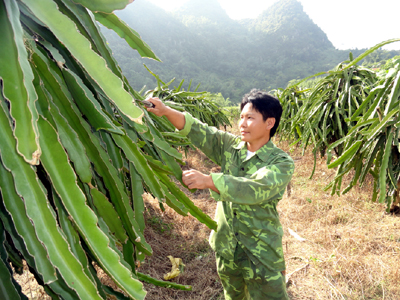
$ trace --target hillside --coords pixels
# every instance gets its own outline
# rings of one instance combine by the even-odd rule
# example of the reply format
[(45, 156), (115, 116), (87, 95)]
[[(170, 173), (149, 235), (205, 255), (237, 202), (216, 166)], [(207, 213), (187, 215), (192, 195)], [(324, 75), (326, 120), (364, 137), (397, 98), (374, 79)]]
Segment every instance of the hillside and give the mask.
[[(237, 21), (230, 19), (217, 0), (191, 0), (174, 13), (167, 12), (144, 0), (134, 2), (124, 10), (116, 13), (130, 26), (137, 31), (163, 62), (161, 63), (143, 59), (121, 39), (107, 30), (103, 30), (116, 58), (128, 79), (135, 89), (140, 90), (145, 84), (149, 88), (155, 85), (155, 79), (143, 68), (143, 62), (166, 82), (175, 77), (179, 80), (185, 79), (187, 85), (192, 78), (195, 85), (201, 83), (200, 91), (221, 92), (225, 98), (229, 97), (234, 103), (239, 101), (244, 93), (255, 87), (268, 90), (286, 86), (287, 82), (293, 79), (299, 79), (318, 72), (330, 69), (348, 57), (348, 51), (336, 50), (325, 34), (305, 13), (301, 4), (295, 0), (283, 0), (276, 3), (254, 20)], [(364, 50), (355, 50), (354, 57)]]

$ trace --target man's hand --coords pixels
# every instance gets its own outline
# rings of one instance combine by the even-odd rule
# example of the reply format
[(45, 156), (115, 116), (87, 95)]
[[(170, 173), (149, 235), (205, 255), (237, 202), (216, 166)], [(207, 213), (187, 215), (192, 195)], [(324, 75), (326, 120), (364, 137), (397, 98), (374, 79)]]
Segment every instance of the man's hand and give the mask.
[(151, 112), (160, 117), (165, 115), (167, 112), (168, 108), (159, 98), (155, 97), (156, 98), (152, 98), (146, 99), (146, 100), (154, 104), (156, 106), (153, 108), (147, 108), (148, 111)]
[(206, 175), (196, 170), (191, 169), (193, 170), (189, 170), (183, 171), (182, 180), (184, 184), (188, 186), (189, 189), (193, 189), (195, 188), (200, 189), (204, 189), (209, 188), (213, 190), (218, 193), (220, 193), (219, 192), (215, 186), (213, 181), (211, 175)]
[(147, 108), (147, 111), (154, 113), (155, 115), (159, 117), (166, 116), (168, 120), (172, 123), (173, 126), (179, 130), (183, 130), (185, 123), (185, 117), (183, 113), (173, 109), (165, 105), (159, 98), (155, 97), (156, 98), (151, 98), (145, 99), (155, 105), (153, 108)]

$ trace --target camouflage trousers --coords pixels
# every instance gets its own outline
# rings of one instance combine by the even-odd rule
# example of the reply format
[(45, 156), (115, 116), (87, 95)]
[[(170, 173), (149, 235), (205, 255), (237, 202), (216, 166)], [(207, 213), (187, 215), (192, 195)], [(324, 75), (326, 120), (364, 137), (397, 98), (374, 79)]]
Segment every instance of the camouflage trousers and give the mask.
[(289, 299), (287, 293), (285, 279), (284, 275), (280, 272), (271, 271), (261, 264), (255, 265), (249, 258), (239, 244), (238, 244), (236, 248), (233, 261), (227, 260), (216, 254), (217, 270), (224, 289), (225, 300), (270, 300), (285, 300)]

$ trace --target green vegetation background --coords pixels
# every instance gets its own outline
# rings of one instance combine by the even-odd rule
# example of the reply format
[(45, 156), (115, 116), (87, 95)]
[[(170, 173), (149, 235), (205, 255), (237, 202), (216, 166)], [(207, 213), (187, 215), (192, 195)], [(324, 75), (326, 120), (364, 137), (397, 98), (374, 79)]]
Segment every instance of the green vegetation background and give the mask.
[[(286, 0), (278, 1), (257, 18), (238, 21), (231, 20), (216, 0), (190, 0), (177, 12), (169, 13), (145, 0), (140, 0), (133, 3), (124, 10), (116, 12), (119, 17), (136, 30), (163, 62), (162, 63), (142, 58), (113, 32), (103, 29), (114, 55), (130, 83), (136, 90), (140, 90), (145, 84), (148, 90), (156, 84), (154, 77), (142, 66), (145, 64), (166, 82), (175, 77), (179, 80), (186, 79), (184, 87), (188, 87), (189, 79), (193, 79), (193, 86), (201, 83), (200, 91), (219, 93), (232, 104), (238, 103), (244, 94), (254, 87), (269, 90), (285, 87), (290, 80), (300, 79), (322, 71), (327, 71), (348, 58), (349, 50), (336, 50), (325, 34), (308, 16), (303, 10), (301, 3), (295, 0)], [(381, 50), (368, 57), (370, 64), (398, 55), (400, 51), (385, 51)], [(355, 58), (367, 49), (351, 49)]]

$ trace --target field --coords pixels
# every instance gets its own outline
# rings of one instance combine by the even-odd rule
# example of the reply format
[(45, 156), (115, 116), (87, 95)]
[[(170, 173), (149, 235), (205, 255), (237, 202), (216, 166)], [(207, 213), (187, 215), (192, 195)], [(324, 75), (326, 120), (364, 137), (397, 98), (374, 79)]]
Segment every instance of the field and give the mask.
[[(280, 142), (275, 142), (283, 149), (291, 154), (296, 166), (290, 189), (285, 194), (278, 207), (284, 231), (283, 243), (287, 268), (288, 290), (291, 299), (400, 299), (400, 274), (398, 266), (400, 247), (400, 220), (398, 216), (386, 213), (385, 205), (369, 202), (373, 188), (369, 185), (352, 189), (349, 193), (339, 197), (323, 191), (324, 186), (334, 177), (335, 170), (327, 169), (325, 159), (318, 158), (316, 172), (312, 180), (308, 179), (313, 165), (312, 153), (307, 153), (303, 156), (300, 149), (288, 147), (286, 142)], [(220, 282), (216, 272), (214, 254), (208, 244), (209, 229), (192, 217), (182, 217), (169, 208), (162, 212), (159, 207), (158, 202), (149, 195), (145, 195), (146, 215), (146, 239), (152, 246), (154, 254), (143, 263), (139, 270), (161, 280), (165, 274), (171, 271), (171, 264), (168, 255), (182, 258), (186, 271), (172, 281), (182, 284), (193, 286), (193, 290), (189, 292), (156, 287), (145, 284), (148, 294), (146, 299), (153, 300), (174, 299), (197, 300), (224, 299)], [(215, 172), (219, 168), (199, 152), (191, 151), (186, 158), (189, 168), (194, 168), (204, 172)], [(214, 216), (215, 203), (210, 197), (208, 191), (198, 191), (190, 197), (196, 204), (211, 216)], [(44, 293), (39, 291), (26, 271), (18, 279), (30, 299), (46, 299)], [(107, 276), (102, 275), (103, 282), (112, 285)]]
[[(179, 292), (146, 285), (149, 299), (221, 299), (221, 287), (215, 271), (214, 256), (207, 243), (209, 232), (197, 219), (211, 227), (215, 225), (193, 206), (172, 183), (167, 173), (180, 177), (179, 154), (173, 147), (188, 145), (186, 140), (174, 134), (174, 127), (164, 118), (157, 118), (143, 111), (147, 96), (158, 96), (174, 107), (185, 110), (209, 124), (226, 125), (227, 115), (204, 94), (183, 89), (183, 81), (172, 89), (155, 74), (150, 72), (157, 80), (157, 87), (147, 92), (134, 90), (127, 81), (100, 32), (97, 22), (119, 34), (142, 57), (159, 60), (146, 43), (111, 11), (118, 9), (123, 1), (86, 1), (84, 6), (68, 1), (0, 1), (0, 19), (3, 23), (1, 66), (0, 125), (2, 136), (0, 140), (1, 236), (2, 252), (0, 298), (20, 299), (20, 287), (13, 279), (14, 273), (4, 265), (10, 262), (15, 269), (15, 278), (30, 299), (50, 299), (38, 285), (32, 273), (54, 299), (105, 299), (109, 293), (112, 299), (144, 299), (146, 293), (125, 267), (135, 269), (139, 259), (143, 259), (139, 271), (160, 279), (171, 269), (169, 255), (181, 258), (186, 265), (186, 271), (173, 281), (193, 286), (193, 292)], [(400, 40), (392, 39), (377, 44), (356, 58), (350, 53), (349, 58), (330, 71), (316, 74), (324, 75), (316, 86), (310, 89), (297, 89), (302, 80), (275, 92), (284, 108), (282, 133), (297, 134), (304, 146), (313, 144), (318, 152), (335, 150), (339, 158), (332, 163), (342, 171), (337, 176), (325, 167), (325, 160), (318, 160), (318, 170), (313, 180), (307, 179), (312, 165), (310, 154), (300, 155), (299, 149), (289, 149), (285, 143), (279, 145), (295, 157), (297, 168), (290, 189), (279, 207), (285, 231), (284, 247), (287, 260), (289, 291), (293, 298), (388, 299), (398, 298), (398, 255), (397, 216), (386, 214), (384, 205), (371, 203), (371, 178), (363, 176), (370, 172), (374, 179), (373, 199), (389, 203), (397, 196), (397, 180), (400, 176), (400, 60), (394, 59), (375, 72), (357, 65), (363, 58), (387, 44)], [(354, 168), (355, 172), (353, 183), (366, 181), (363, 188), (353, 189), (345, 197), (331, 197), (322, 189), (333, 177), (336, 183), (342, 180), (342, 175), (349, 176)], [(219, 169), (198, 152), (191, 152), (187, 159), (189, 167), (211, 172)], [(216, 206), (206, 190), (190, 196), (199, 207), (212, 216)], [(182, 213), (174, 197), (197, 218), (183, 218), (170, 210), (160, 210), (159, 204), (150, 194), (169, 203)], [(125, 292), (126, 297), (99, 282), (96, 271), (104, 284), (113, 285), (108, 276)], [(144, 237), (154, 249), (154, 255), (144, 260), (141, 254), (151, 255), (151, 250)], [(150, 279), (138, 272), (140, 278)]]
[[(288, 289), (291, 299), (399, 299), (400, 295), (398, 262), (400, 250), (400, 220), (397, 215), (387, 214), (385, 205), (370, 202), (372, 186), (356, 187), (343, 196), (331, 196), (329, 191), (325, 192), (323, 188), (334, 176), (335, 170), (328, 169), (324, 158), (318, 158), (316, 171), (313, 179), (309, 179), (313, 164), (312, 153), (307, 153), (303, 156), (300, 149), (289, 149), (286, 142), (275, 142), (283, 149), (291, 154), (296, 166), (289, 193), (285, 194), (278, 207), (284, 231), (283, 245), (287, 264)], [(214, 255), (207, 243), (209, 230), (191, 217), (185, 219), (168, 209), (162, 213), (155, 201), (149, 198), (146, 203), (148, 210), (147, 222), (148, 226), (147, 237), (156, 254), (143, 265), (142, 271), (159, 278), (170, 271), (171, 265), (167, 256), (181, 257), (186, 265), (185, 273), (174, 280), (179, 283), (193, 285), (193, 292), (187, 292), (168, 290), (147, 286), (149, 293), (146, 299), (223, 299), (221, 288), (216, 272)], [(219, 168), (199, 152), (191, 152), (187, 159), (190, 168), (194, 168), (204, 172), (214, 172)], [(201, 190), (192, 196), (192, 200), (212, 217), (216, 206), (207, 192)], [(297, 233), (301, 241), (288, 232)]]

